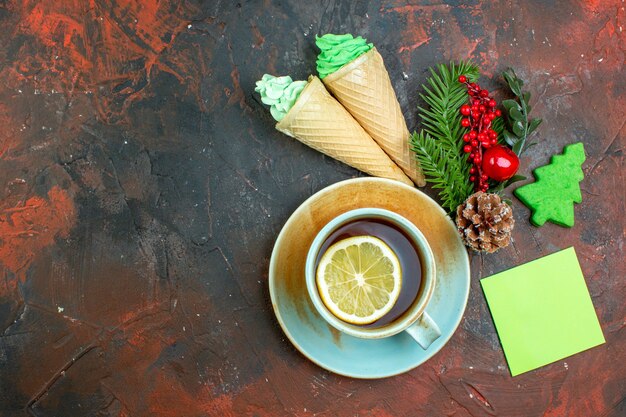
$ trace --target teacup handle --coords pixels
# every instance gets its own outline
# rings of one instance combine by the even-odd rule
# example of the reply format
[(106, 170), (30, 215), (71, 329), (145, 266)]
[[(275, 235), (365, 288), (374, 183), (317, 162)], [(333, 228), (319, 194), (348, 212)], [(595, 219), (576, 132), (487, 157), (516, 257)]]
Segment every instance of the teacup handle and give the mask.
[(438, 326), (428, 314), (425, 310), (418, 320), (405, 330), (408, 334), (412, 336), (415, 340), (423, 349), (426, 349), (442, 334)]

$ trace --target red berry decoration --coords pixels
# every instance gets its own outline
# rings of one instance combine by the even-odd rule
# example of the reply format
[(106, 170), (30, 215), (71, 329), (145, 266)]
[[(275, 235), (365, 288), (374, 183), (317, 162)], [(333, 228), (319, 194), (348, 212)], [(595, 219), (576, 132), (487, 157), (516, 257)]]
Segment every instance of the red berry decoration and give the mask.
[(519, 158), (513, 151), (506, 147), (499, 145), (495, 145), (487, 150), (483, 155), (482, 168), (482, 172), (490, 178), (499, 182), (504, 181), (512, 177), (517, 172), (519, 165)]
[(493, 120), (502, 114), (501, 110), (496, 109), (497, 103), (489, 94), (489, 90), (483, 89), (479, 84), (468, 81), (466, 75), (459, 76), (459, 82), (464, 83), (468, 93), (468, 103), (461, 106), (459, 111), (463, 116), (461, 123), (462, 127), (471, 129), (463, 135), (463, 141), (468, 144), (463, 146), (464, 153), (468, 154), (467, 162), (471, 164), (469, 180), (474, 184), (474, 191), (487, 191), (489, 187), (489, 179), (500, 181), (506, 180), (514, 175), (519, 165), (519, 160), (513, 152), (497, 143), (498, 134), (491, 128)]

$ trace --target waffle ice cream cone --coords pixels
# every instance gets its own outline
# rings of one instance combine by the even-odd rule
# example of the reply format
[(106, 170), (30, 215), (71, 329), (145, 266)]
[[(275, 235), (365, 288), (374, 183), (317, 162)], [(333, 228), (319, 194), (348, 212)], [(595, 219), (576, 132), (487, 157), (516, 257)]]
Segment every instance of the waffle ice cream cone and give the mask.
[(323, 82), (328, 89), (354, 117), (380, 146), (418, 186), (425, 186), (424, 177), (409, 146), (409, 133), (382, 57), (374, 47), (370, 50), (324, 78)]
[(317, 77), (311, 76), (306, 86), (293, 106), (281, 121), (276, 125), (276, 129), (294, 138), (316, 150), (371, 175), (397, 180), (409, 185), (414, 184), (337, 100), (331, 96)]

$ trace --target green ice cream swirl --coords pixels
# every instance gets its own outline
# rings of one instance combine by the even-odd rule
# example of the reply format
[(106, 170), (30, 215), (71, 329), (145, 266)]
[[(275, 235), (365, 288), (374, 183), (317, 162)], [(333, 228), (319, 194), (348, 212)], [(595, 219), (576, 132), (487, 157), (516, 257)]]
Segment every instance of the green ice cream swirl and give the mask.
[(316, 44), (321, 51), (317, 60), (317, 69), (320, 78), (324, 78), (368, 51), (373, 47), (373, 43), (368, 44), (366, 40), (360, 36), (355, 38), (350, 34), (337, 35), (333, 34), (327, 34), (320, 37), (316, 37)]
[(276, 77), (269, 74), (264, 74), (261, 80), (257, 81), (255, 91), (261, 94), (261, 101), (265, 104), (270, 106), (270, 112), (276, 121), (281, 121), (294, 104), (307, 83), (306, 81), (293, 81), (290, 76), (284, 76)]

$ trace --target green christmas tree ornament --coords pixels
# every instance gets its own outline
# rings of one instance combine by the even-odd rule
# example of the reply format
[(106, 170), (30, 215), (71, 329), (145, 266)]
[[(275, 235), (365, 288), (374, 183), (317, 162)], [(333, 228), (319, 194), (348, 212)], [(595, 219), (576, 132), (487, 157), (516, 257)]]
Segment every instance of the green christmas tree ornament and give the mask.
[(583, 180), (584, 176), (581, 166), (585, 160), (584, 145), (580, 142), (565, 146), (563, 154), (552, 156), (550, 164), (537, 168), (532, 172), (537, 181), (520, 187), (513, 191), (516, 197), (532, 210), (531, 222), (536, 226), (541, 226), (547, 221), (566, 227), (572, 227), (574, 223), (574, 203), (580, 203), (582, 199), (579, 182)]

